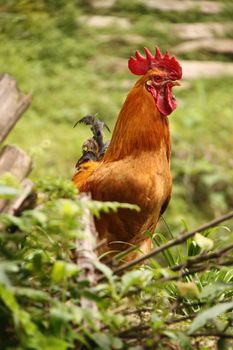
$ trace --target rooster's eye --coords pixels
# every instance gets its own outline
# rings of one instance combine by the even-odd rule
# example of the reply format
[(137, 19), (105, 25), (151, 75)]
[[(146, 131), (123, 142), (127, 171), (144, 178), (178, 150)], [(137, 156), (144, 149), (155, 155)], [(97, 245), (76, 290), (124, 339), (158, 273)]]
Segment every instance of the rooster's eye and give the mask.
[(158, 75), (156, 75), (155, 77), (154, 75), (154, 80), (157, 82), (161, 82), (162, 81), (162, 77)]

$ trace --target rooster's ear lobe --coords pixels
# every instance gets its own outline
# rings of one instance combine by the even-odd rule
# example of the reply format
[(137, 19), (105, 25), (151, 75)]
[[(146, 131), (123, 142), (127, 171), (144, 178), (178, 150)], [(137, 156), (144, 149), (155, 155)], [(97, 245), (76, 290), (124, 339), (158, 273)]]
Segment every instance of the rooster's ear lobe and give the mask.
[(146, 83), (147, 86), (151, 86), (152, 84), (152, 80), (147, 80)]

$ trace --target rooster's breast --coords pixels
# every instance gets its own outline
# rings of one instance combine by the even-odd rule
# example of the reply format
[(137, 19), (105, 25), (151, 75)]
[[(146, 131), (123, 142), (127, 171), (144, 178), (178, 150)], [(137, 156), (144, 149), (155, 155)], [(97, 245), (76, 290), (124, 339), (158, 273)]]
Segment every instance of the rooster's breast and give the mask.
[(130, 156), (121, 160), (108, 163), (102, 163), (88, 179), (86, 189), (91, 192), (93, 199), (104, 201), (115, 201), (125, 203), (135, 204), (139, 206), (141, 210), (139, 213), (125, 209), (120, 209), (118, 213), (102, 215), (100, 220), (96, 223), (100, 238), (108, 237), (108, 240), (124, 240), (128, 241), (139, 233), (155, 227), (159, 218), (162, 207), (167, 202), (171, 194), (171, 177), (168, 162), (164, 154), (145, 154), (135, 157)]

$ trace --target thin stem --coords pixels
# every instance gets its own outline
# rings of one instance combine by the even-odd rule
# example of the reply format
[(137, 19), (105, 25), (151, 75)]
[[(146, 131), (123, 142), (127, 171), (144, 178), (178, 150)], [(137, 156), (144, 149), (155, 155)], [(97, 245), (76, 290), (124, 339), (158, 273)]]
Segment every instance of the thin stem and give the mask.
[(220, 217), (209, 222), (204, 224), (196, 229), (183, 235), (179, 235), (176, 239), (171, 240), (165, 244), (159, 247), (155, 248), (150, 252), (135, 259), (129, 262), (124, 264), (119, 267), (114, 269), (113, 272), (114, 274), (118, 274), (146, 260), (147, 259), (152, 257), (171, 247), (178, 245), (184, 242), (189, 238), (194, 236), (197, 232), (201, 232), (207, 229), (215, 226), (222, 222), (226, 221), (232, 218), (233, 216), (233, 211), (229, 213)]
[(176, 271), (178, 271), (183, 268), (187, 268), (195, 264), (197, 264), (205, 261), (219, 258), (229, 251), (233, 249), (233, 243), (219, 250), (208, 254), (202, 255), (200, 255), (194, 258), (190, 258), (185, 261), (185, 262), (171, 267), (171, 270)]
[(174, 238), (174, 237), (169, 226), (163, 216), (164, 215), (161, 215), (161, 219), (162, 219), (167, 229), (167, 230), (172, 238)]
[(189, 335), (192, 337), (215, 337), (227, 339), (233, 339), (233, 334), (223, 333), (224, 332), (219, 332), (215, 331), (217, 332), (201, 332)]

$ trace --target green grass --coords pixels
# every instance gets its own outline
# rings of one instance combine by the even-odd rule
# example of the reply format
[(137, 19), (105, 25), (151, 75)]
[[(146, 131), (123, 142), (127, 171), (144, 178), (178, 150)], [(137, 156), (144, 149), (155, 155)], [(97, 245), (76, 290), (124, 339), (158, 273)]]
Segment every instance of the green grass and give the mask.
[[(193, 13), (185, 14), (162, 13), (152, 11), (142, 10), (142, 6), (133, 1), (124, 7), (119, 0), (112, 11), (104, 14), (128, 17), (132, 26), (127, 30), (114, 27), (95, 29), (79, 23), (78, 19), (81, 14), (95, 14), (95, 10), (80, 3), (77, 7), (73, 1), (67, 4), (61, 0), (57, 3), (51, 0), (47, 2), (13, 1), (1, 7), (0, 18), (0, 30), (1, 50), (0, 63), (1, 71), (11, 74), (15, 77), (21, 89), (26, 93), (33, 91), (33, 101), (31, 106), (9, 136), (7, 142), (16, 144), (25, 149), (34, 158), (34, 169), (31, 176), (35, 179), (51, 175), (71, 177), (83, 142), (90, 136), (89, 130), (81, 125), (73, 129), (74, 123), (85, 114), (98, 112), (100, 117), (108, 122), (112, 129), (128, 90), (137, 79), (127, 70), (127, 60), (136, 48), (141, 49), (147, 45), (152, 51), (155, 44), (172, 52), (172, 47), (179, 43), (179, 39), (171, 34), (171, 23), (186, 21), (217, 20), (221, 22), (228, 20), (228, 14), (193, 17)], [(174, 186), (173, 203), (167, 215), (172, 218), (172, 224), (187, 215), (187, 220), (192, 224), (227, 210), (232, 203), (230, 189), (232, 174), (229, 158), (232, 147), (231, 135), (233, 130), (232, 119), (232, 79), (228, 77), (211, 80), (200, 79), (192, 83), (190, 89), (176, 90), (179, 107), (170, 118), (173, 141), (173, 150), (172, 169), (174, 176)], [(143, 38), (140, 46), (130, 41), (130, 36), (135, 34)], [(203, 59), (203, 53), (195, 52), (191, 54), (192, 59)], [(204, 53), (204, 59), (221, 59), (223, 58)], [(109, 35), (107, 41), (99, 40), (99, 35)], [(204, 198), (199, 194), (207, 187), (207, 194)]]

